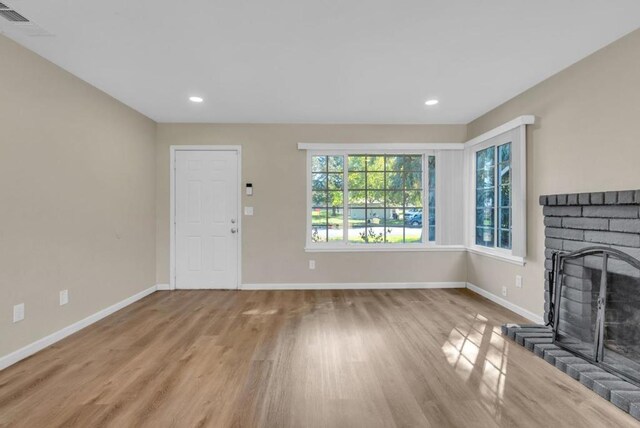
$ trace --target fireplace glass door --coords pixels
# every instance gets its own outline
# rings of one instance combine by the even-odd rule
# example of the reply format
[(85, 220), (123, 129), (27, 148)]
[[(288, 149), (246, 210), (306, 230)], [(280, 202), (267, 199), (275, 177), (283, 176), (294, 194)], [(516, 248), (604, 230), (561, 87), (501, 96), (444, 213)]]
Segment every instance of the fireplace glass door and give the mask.
[(604, 341), (602, 363), (628, 378), (640, 380), (640, 270), (624, 263), (612, 259), (607, 275), (607, 291), (604, 321)]
[(561, 259), (562, 267), (558, 275), (560, 296), (556, 310), (557, 319), (556, 326), (556, 343), (586, 358), (595, 358), (594, 352), (597, 348), (596, 336), (598, 308), (597, 303), (600, 292), (602, 265), (602, 257), (595, 255)]
[(640, 261), (620, 251), (604, 247), (592, 247), (571, 253), (557, 253), (554, 258), (553, 297), (553, 315), (554, 343), (635, 383), (640, 384)]

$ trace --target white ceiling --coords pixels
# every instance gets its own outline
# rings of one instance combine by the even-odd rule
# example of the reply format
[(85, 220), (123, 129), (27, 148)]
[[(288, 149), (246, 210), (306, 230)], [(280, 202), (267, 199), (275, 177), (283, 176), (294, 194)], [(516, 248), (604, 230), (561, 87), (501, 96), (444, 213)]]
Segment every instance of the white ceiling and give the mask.
[[(3, 0), (54, 36), (33, 37), (0, 19), (0, 30), (18, 42), (153, 119), (162, 122), (345, 123), (465, 123), (640, 26), (640, 1), (634, 0), (317, 0), (50, 0)], [(202, 95), (206, 102), (194, 105), (186, 99), (191, 95)], [(427, 108), (423, 101), (433, 97), (441, 99), (439, 106)]]

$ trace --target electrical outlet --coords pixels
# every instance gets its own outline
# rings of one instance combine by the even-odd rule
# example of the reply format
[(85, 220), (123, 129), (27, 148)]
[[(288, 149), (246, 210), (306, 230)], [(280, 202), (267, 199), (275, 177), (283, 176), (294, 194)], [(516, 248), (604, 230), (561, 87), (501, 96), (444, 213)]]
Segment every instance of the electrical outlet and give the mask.
[(69, 302), (68, 290), (61, 290), (59, 294), (59, 302), (60, 306), (65, 305)]
[(316, 266), (315, 261), (316, 260), (309, 260), (309, 269), (314, 270)]
[(13, 322), (15, 323), (23, 320), (25, 316), (25, 307), (24, 303), (21, 303), (13, 306)]
[(516, 277), (515, 284), (517, 288), (522, 288), (523, 286), (523, 279), (521, 275), (516, 275)]
[(508, 287), (504, 286), (502, 288), (502, 296), (507, 297), (507, 288)]
[(253, 207), (246, 206), (245, 208), (244, 206), (244, 212), (245, 216), (253, 216), (254, 212), (254, 211)]

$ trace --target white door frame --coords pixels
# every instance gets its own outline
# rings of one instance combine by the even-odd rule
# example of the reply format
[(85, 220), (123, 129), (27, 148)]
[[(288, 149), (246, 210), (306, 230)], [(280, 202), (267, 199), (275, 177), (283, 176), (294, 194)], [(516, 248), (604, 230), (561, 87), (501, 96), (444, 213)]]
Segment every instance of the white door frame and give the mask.
[(242, 148), (238, 145), (171, 145), (170, 148), (170, 290), (176, 290), (176, 252), (175, 248), (176, 240), (176, 208), (175, 197), (176, 183), (175, 179), (176, 165), (176, 151), (236, 151), (238, 162), (237, 168), (238, 180), (238, 203), (237, 209), (238, 214), (237, 219), (238, 223), (237, 268), (237, 289), (241, 289), (242, 255), (242, 213), (241, 209), (242, 205)]

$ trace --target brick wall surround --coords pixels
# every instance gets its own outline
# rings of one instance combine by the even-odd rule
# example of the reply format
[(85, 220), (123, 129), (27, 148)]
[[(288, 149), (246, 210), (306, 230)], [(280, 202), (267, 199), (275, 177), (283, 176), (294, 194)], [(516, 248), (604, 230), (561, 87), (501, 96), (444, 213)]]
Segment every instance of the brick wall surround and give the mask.
[[(545, 320), (548, 312), (548, 275), (552, 266), (551, 259), (552, 253), (559, 250), (569, 252), (596, 245), (610, 247), (620, 250), (640, 260), (640, 190), (546, 195), (540, 197), (540, 203), (543, 207), (545, 231)], [(588, 257), (565, 267), (565, 284), (562, 302), (561, 323), (564, 330), (577, 336), (589, 337), (592, 333), (578, 326), (588, 324), (590, 317), (594, 316), (592, 301), (596, 298), (592, 282), (593, 272), (601, 267), (601, 259), (596, 257)], [(609, 272), (623, 276), (637, 279), (640, 273), (624, 262), (612, 259), (609, 264)]]

